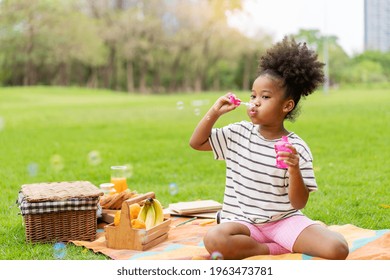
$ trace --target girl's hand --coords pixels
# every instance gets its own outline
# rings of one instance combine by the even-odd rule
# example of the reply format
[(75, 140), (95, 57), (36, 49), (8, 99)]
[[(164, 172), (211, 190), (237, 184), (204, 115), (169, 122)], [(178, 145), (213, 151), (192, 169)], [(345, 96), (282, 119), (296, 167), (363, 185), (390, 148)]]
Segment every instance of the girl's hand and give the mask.
[(229, 93), (226, 94), (217, 99), (217, 100), (215, 103), (212, 108), (216, 114), (217, 113), (220, 117), (223, 113), (224, 114), (233, 110), (239, 106), (240, 105), (236, 105), (230, 102), (229, 96), (233, 94), (229, 92)]
[(299, 171), (299, 154), (298, 154), (296, 149), (290, 144), (286, 144), (288, 145), (284, 146), (291, 150), (291, 152), (281, 151), (277, 153), (277, 158), (280, 160), (284, 161), (289, 167), (288, 168), (290, 172), (291, 170), (289, 169), (295, 170), (293, 169), (298, 169)]
[(296, 149), (290, 144), (286, 144), (286, 147), (292, 151), (290, 152), (278, 152), (278, 155), (281, 161), (282, 160), (288, 165), (289, 179), (289, 188), (288, 195), (291, 204), (293, 208), (297, 209), (301, 209), (305, 207), (309, 197), (309, 191), (305, 184), (300, 170), (299, 163), (299, 155)]

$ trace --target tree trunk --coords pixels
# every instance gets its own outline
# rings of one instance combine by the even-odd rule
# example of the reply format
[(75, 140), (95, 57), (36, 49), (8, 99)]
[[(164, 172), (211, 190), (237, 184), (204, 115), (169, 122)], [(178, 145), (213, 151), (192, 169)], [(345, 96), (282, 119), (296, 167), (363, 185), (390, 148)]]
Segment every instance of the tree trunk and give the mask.
[(26, 54), (27, 60), (25, 65), (23, 83), (24, 86), (32, 85), (33, 84), (34, 68), (33, 70), (32, 55), (34, 46), (33, 45), (34, 33), (34, 29), (31, 23), (32, 19), (31, 20), (31, 15), (29, 15), (28, 24), (28, 41), (26, 47)]
[(23, 80), (23, 85), (26, 86), (32, 85), (32, 83), (31, 79), (33, 70), (32, 69), (32, 63), (30, 59), (29, 58), (26, 64), (25, 63), (25, 68)]
[(220, 79), (218, 74), (217, 74), (213, 81), (213, 90), (218, 91), (220, 90)]
[(91, 70), (90, 73), (87, 84), (87, 87), (92, 88), (97, 88), (98, 86), (98, 81), (97, 70), (93, 67), (89, 70)]
[(175, 92), (177, 89), (177, 72), (179, 65), (180, 59), (180, 55), (178, 55), (174, 60), (173, 65), (172, 63), (170, 74), (171, 72), (171, 76), (169, 84), (169, 91), (171, 92)]
[(244, 58), (244, 68), (242, 80), (242, 89), (244, 90), (248, 90), (250, 87), (250, 74), (251, 62), (248, 56)]
[(118, 58), (116, 58), (115, 68), (114, 75), (115, 80), (112, 82), (114, 82), (113, 87), (116, 91), (121, 91), (123, 90), (122, 83), (124, 76), (124, 71), (123, 60), (121, 60)]
[(112, 81), (116, 80), (115, 79), (115, 74), (114, 76), (115, 68), (115, 48), (110, 46), (110, 52), (108, 64), (105, 70), (104, 79), (104, 87), (110, 89), (112, 88)]
[(197, 74), (196, 79), (195, 77), (195, 81), (194, 88), (196, 92), (201, 92), (203, 87), (202, 84), (202, 76), (201, 74)]
[(190, 92), (193, 91), (191, 85), (191, 80), (189, 76), (187, 74), (184, 78), (184, 82), (183, 83), (182, 88), (181, 90), (186, 92)]
[(147, 66), (146, 62), (142, 62), (141, 65), (140, 74), (140, 78), (139, 91), (142, 93), (146, 93), (147, 91), (147, 84), (146, 80), (147, 74)]
[(155, 72), (153, 76), (153, 84), (152, 89), (153, 87), (153, 93), (159, 93), (161, 90), (161, 84), (160, 69), (157, 67), (156, 67), (154, 72)]
[(68, 69), (67, 64), (64, 62), (60, 64), (59, 75), (59, 81), (60, 85), (65, 86), (67, 86), (69, 84)]
[(127, 61), (126, 67), (127, 69), (127, 91), (130, 92), (134, 92), (134, 78), (133, 74), (134, 70), (133, 69), (133, 65), (132, 61)]

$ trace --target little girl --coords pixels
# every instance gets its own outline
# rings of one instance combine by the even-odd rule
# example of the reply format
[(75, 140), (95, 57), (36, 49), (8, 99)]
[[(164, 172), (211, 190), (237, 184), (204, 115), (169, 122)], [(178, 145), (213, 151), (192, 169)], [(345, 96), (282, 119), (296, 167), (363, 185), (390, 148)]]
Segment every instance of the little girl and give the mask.
[[(286, 119), (293, 119), (301, 97), (309, 95), (324, 82), (323, 68), (324, 64), (318, 61), (316, 53), (308, 49), (306, 45), (286, 37), (281, 41), (270, 48), (260, 60), (258, 77), (253, 84), (250, 100), (251, 106), (246, 110), (251, 122), (243, 121), (220, 128), (212, 128), (220, 116), (235, 109), (240, 104), (230, 101), (230, 93), (220, 97), (197, 125), (190, 140), (190, 146), (196, 150), (213, 151), (215, 158), (226, 161), (226, 183), (220, 224), (210, 229), (204, 238), (204, 244), (209, 253), (218, 252), (226, 259), (241, 259), (256, 255), (274, 255), (295, 252), (328, 259), (345, 259), (349, 253), (347, 241), (339, 234), (334, 232), (304, 216), (300, 209), (304, 208), (308, 200), (310, 192), (316, 190), (317, 186), (313, 170), (311, 151), (305, 142), (295, 133), (287, 131), (283, 124)], [(287, 147), (292, 151), (275, 153), (274, 144), (286, 135), (290, 143)], [(276, 157), (288, 165), (287, 169), (276, 168)]]

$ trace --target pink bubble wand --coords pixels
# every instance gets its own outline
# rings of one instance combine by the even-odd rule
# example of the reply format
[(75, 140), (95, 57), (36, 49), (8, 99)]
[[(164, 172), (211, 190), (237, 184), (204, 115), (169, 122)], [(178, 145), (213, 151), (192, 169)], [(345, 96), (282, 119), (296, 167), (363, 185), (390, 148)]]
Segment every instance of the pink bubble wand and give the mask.
[(242, 104), (243, 105), (245, 105), (250, 108), (251, 108), (256, 106), (252, 103), (247, 102), (243, 102), (238, 98), (233, 95), (235, 94), (230, 94), (229, 97), (230, 103), (231, 103), (238, 106)]

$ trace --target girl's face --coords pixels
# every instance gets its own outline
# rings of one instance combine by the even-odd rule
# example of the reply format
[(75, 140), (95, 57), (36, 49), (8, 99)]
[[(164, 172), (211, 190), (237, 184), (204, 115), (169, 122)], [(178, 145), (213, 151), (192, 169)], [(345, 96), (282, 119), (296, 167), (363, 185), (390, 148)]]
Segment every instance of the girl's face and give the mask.
[(249, 117), (254, 124), (259, 124), (263, 126), (280, 126), (283, 122), (287, 113), (293, 109), (295, 103), (290, 99), (284, 99), (285, 89), (281, 85), (280, 81), (267, 75), (260, 76), (254, 81), (250, 98), (250, 102), (256, 106), (247, 109), (247, 113)]

